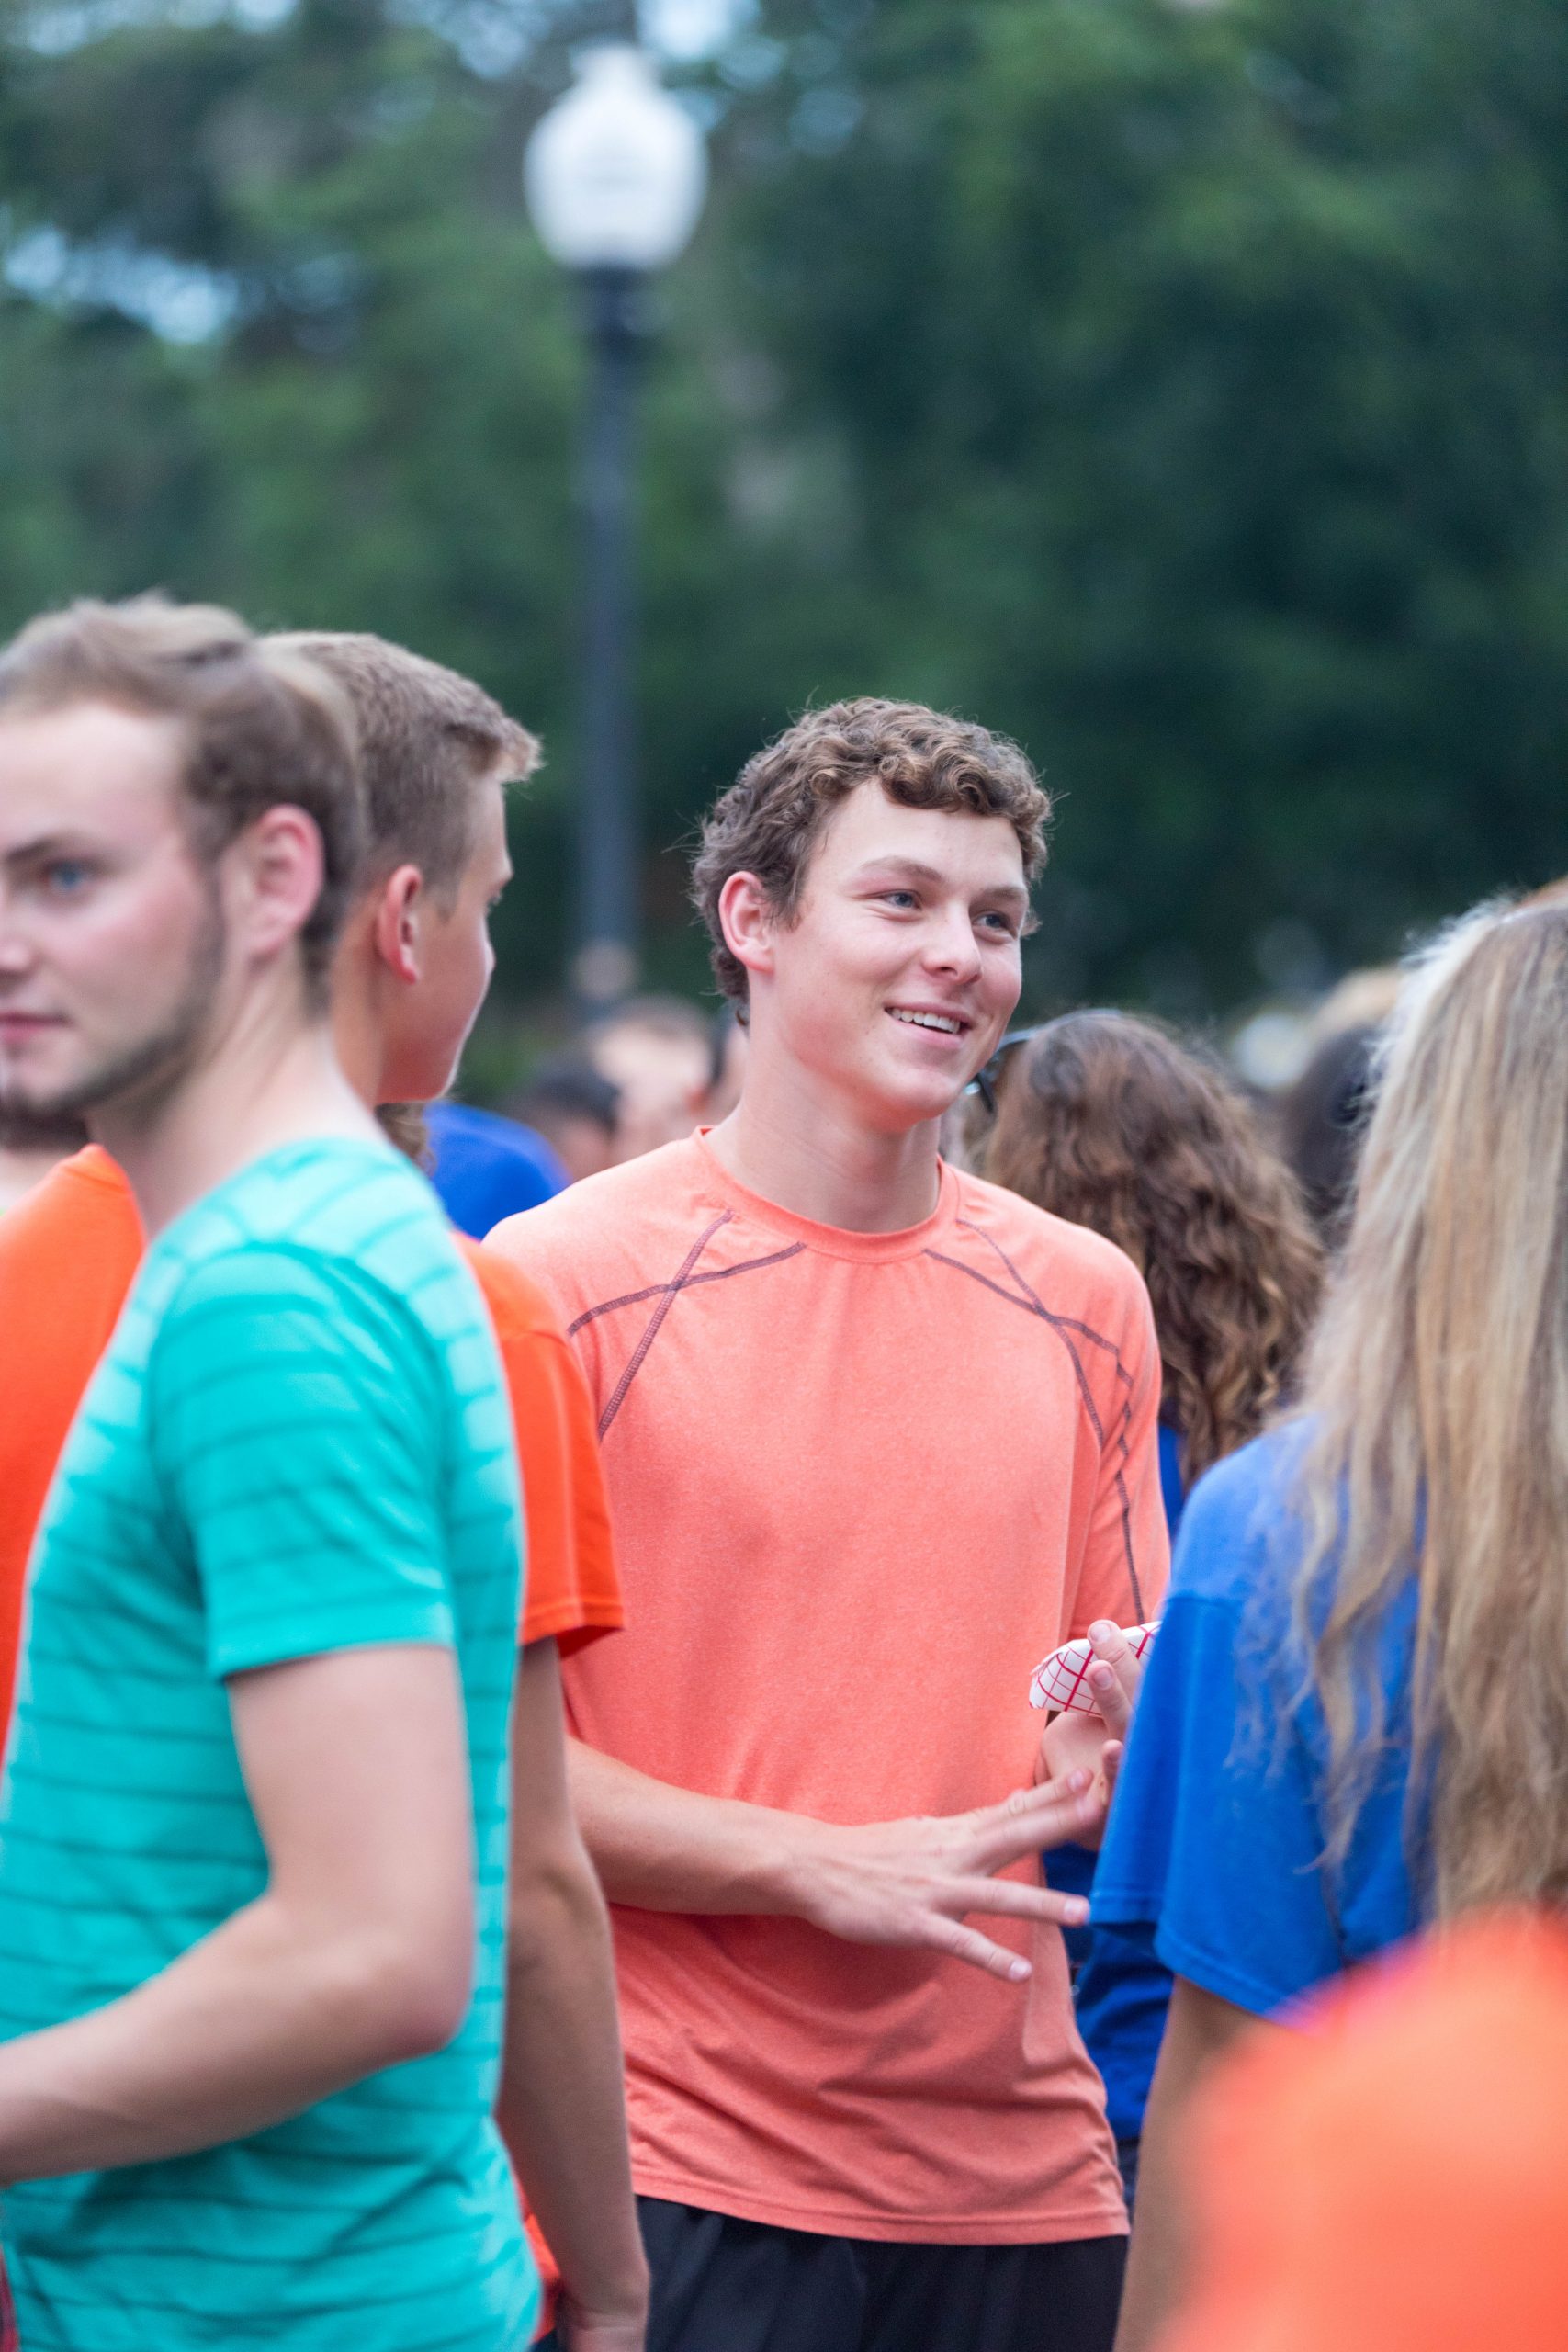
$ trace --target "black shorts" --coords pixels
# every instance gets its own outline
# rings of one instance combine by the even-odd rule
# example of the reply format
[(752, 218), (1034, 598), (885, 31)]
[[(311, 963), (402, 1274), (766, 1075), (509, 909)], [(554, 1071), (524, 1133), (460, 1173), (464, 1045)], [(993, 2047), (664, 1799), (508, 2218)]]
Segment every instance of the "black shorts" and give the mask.
[(829, 2236), (748, 2222), (664, 2200), (638, 2199), (639, 2213), (654, 2282), (646, 2352), (1112, 2352), (1127, 2245), (1123, 2235), (1034, 2245), (966, 2246), (897, 2244)]

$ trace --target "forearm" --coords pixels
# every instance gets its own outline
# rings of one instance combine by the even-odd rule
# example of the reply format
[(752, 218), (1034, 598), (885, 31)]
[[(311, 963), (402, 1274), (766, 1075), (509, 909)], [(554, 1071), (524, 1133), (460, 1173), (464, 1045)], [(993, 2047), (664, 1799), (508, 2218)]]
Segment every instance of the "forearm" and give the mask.
[(631, 2187), (613, 1958), (607, 1913), (586, 1853), (574, 1838), (547, 1869), (513, 1886), (503, 2066), (497, 2118), (531, 2211), (536, 2215), (576, 2308), (625, 2310), (646, 2293), (646, 2269)]
[(0, 2183), (157, 2161), (208, 2148), (273, 2126), (382, 2067), (434, 2046), (452, 2030), (417, 1984), (406, 1981), (390, 1952), (382, 1961), (361, 1937), (316, 1936), (272, 1895), (263, 1895), (133, 1993), (77, 2018), (0, 2046)]
[[(1039, 1852), (1081, 1837), (1099, 1815), (1099, 1803), (1084, 1772), (1072, 1772), (1064, 1784), (1015, 1790), (994, 1804), (961, 1814), (845, 1825), (679, 1791), (573, 1743), (570, 1755), (571, 1793), (587, 1845), (611, 1900), (626, 1906), (698, 1914), (787, 1916), (852, 1943), (933, 1951), (1016, 1984), (1030, 1976), (1032, 1962), (1014, 1941), (999, 1940), (975, 1925), (976, 1914), (1055, 1926), (1082, 1924), (1089, 1905), (1040, 1883)], [(1022, 1864), (1029, 1880), (1005, 1875)]]
[(813, 1860), (832, 1841), (831, 1827), (799, 1815), (678, 1789), (573, 1740), (568, 1746), (572, 1808), (604, 1894), (614, 1903), (643, 1909), (696, 1914), (793, 1914), (804, 1908), (804, 1882)]
[(1187, 2287), (1189, 2254), (1189, 2121), (1192, 2105), (1213, 2066), (1241, 2034), (1280, 2030), (1179, 1978), (1144, 2122), (1139, 2157), (1136, 2209), (1115, 2352), (1146, 2352), (1160, 2339)]

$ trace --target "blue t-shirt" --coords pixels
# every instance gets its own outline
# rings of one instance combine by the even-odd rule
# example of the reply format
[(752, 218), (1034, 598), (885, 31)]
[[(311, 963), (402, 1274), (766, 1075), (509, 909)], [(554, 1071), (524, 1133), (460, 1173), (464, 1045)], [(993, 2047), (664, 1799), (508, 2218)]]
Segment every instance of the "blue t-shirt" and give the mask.
[(500, 2064), (510, 1788), (507, 1752), (521, 1535), (509, 1406), (488, 1315), (427, 1185), (385, 1146), (336, 1139), (294, 1144), (257, 1159), (176, 1219), (153, 1243), (62, 1454), (33, 1560), (19, 1686), (0, 1803), (0, 2040), (67, 2021), (133, 1992), (265, 1891), (268, 1863), (235, 1745), (226, 1677), (368, 1644), (432, 1644), (452, 1651), (466, 1702), (476, 1862), (474, 1986), (468, 2016), (445, 2049), (369, 2076), (275, 2127), (182, 2156), (7, 2187), (0, 2223), (22, 2338), (32, 2352), (176, 2352), (279, 2344), (295, 2352), (506, 2352), (527, 2340), (537, 2286), (492, 2113)]
[(1169, 1534), (1174, 1544), (1185, 1507), (1186, 1496), (1181, 1437), (1172, 1426), (1163, 1422), (1158, 1427), (1158, 1455), (1162, 1498)]
[(568, 1187), (567, 1170), (544, 1137), (520, 1123), (459, 1103), (442, 1102), (430, 1105), (425, 1120), (434, 1159), (430, 1178), (450, 1218), (460, 1231), (481, 1240), (502, 1218), (535, 1207)]
[[(1141, 1939), (1099, 1923), (1064, 1932), (1075, 1968), (1074, 1998), (1079, 2033), (1105, 2085), (1108, 2121), (1118, 2142), (1138, 2138), (1162, 2037), (1170, 1993), (1171, 1974)], [(1162, 1497), (1168, 1530), (1174, 1542), (1185, 1505), (1180, 1440), (1177, 1430), (1162, 1423), (1157, 1433)], [(1059, 1892), (1082, 1895), (1093, 1894), (1097, 1856), (1079, 1846), (1068, 1846), (1045, 1856), (1048, 1884)]]
[(1292, 1626), (1292, 1586), (1302, 1546), (1292, 1492), (1305, 1431), (1299, 1422), (1266, 1435), (1218, 1465), (1200, 1482), (1188, 1503), (1159, 1634), (1151, 1654), (1094, 1887), (1093, 1919), (1141, 1937), (1176, 1973), (1251, 2014), (1267, 2015), (1416, 1929), (1422, 1911), (1408, 1859), (1405, 1799), (1411, 1756), (1409, 1705), (1416, 1600), (1414, 1577), (1391, 1609), (1375, 1645), (1375, 1666), (1388, 1708), (1383, 1748), (1343, 1864), (1326, 1865), (1326, 1728), (1315, 1699), (1301, 1697), (1303, 1664)]

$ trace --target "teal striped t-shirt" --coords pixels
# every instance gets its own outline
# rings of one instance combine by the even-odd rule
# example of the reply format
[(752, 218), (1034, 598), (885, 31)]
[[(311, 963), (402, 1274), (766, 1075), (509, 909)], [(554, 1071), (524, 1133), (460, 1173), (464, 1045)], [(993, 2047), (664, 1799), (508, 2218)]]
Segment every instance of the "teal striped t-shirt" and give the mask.
[(51, 2026), (115, 2000), (165, 1967), (265, 1889), (266, 1863), (236, 1753), (223, 1678), (238, 1671), (371, 1644), (438, 1643), (455, 1650), (467, 1706), (479, 1884), (475, 1993), (464, 2026), (443, 2051), (377, 2075), (273, 2130), (175, 2160), (18, 2185), (0, 2201), (0, 2233), (27, 2352), (168, 2352), (264, 2343), (302, 2352), (512, 2352), (527, 2342), (538, 2288), (493, 2120), (502, 2030), (509, 1794), (507, 1734), (519, 1619), (520, 1516), (509, 1412), (488, 1316), (427, 1184), (389, 1149), (333, 1138), (274, 1150), (215, 1190), (169, 1227), (152, 1247), (63, 1453), (33, 1561), (17, 1704), (0, 1799), (0, 2039)]

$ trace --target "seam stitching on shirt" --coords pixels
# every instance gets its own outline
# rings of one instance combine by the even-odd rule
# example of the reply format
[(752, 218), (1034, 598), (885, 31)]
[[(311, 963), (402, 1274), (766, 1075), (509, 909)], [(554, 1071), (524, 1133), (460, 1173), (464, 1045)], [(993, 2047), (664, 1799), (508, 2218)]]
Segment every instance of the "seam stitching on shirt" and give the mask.
[(732, 1220), (734, 1213), (727, 1208), (697, 1237), (673, 1282), (663, 1287), (663, 1294), (598, 1421), (598, 1436), (603, 1442), (676, 1296), (689, 1283), (704, 1250), (718, 1230)]
[(677, 1278), (676, 1283), (654, 1283), (634, 1293), (625, 1294), (587, 1309), (567, 1327), (566, 1337), (571, 1339), (594, 1319), (620, 1308), (666, 1295), (678, 1287), (689, 1289), (779, 1263), (802, 1252), (807, 1245), (797, 1241), (762, 1257), (739, 1261), (734, 1265), (695, 1272), (683, 1282)]
[[(966, 1262), (930, 1248), (924, 1254), (969, 1276), (997, 1295), (1043, 1320), (1058, 1335), (1072, 1362), (1080, 1395), (1101, 1450), (1114, 1442), (1118, 1457), (1113, 1476), (1120, 1508), (1123, 1549), (1137, 1622), (1144, 1622), (1144, 1602), (1132, 1539), (1130, 1499), (1125, 1476), (1133, 1383), (1115, 1343), (1088, 1325), (1048, 1309), (999, 1244), (969, 1219), (961, 1217), (956, 1222), (992, 1250), (1018, 1287), (1012, 1291)], [(1094, 1400), (1083, 1362), (1070, 1332), (1077, 1332), (1109, 1353), (1125, 1390), (1114, 1431), (1108, 1435)]]

